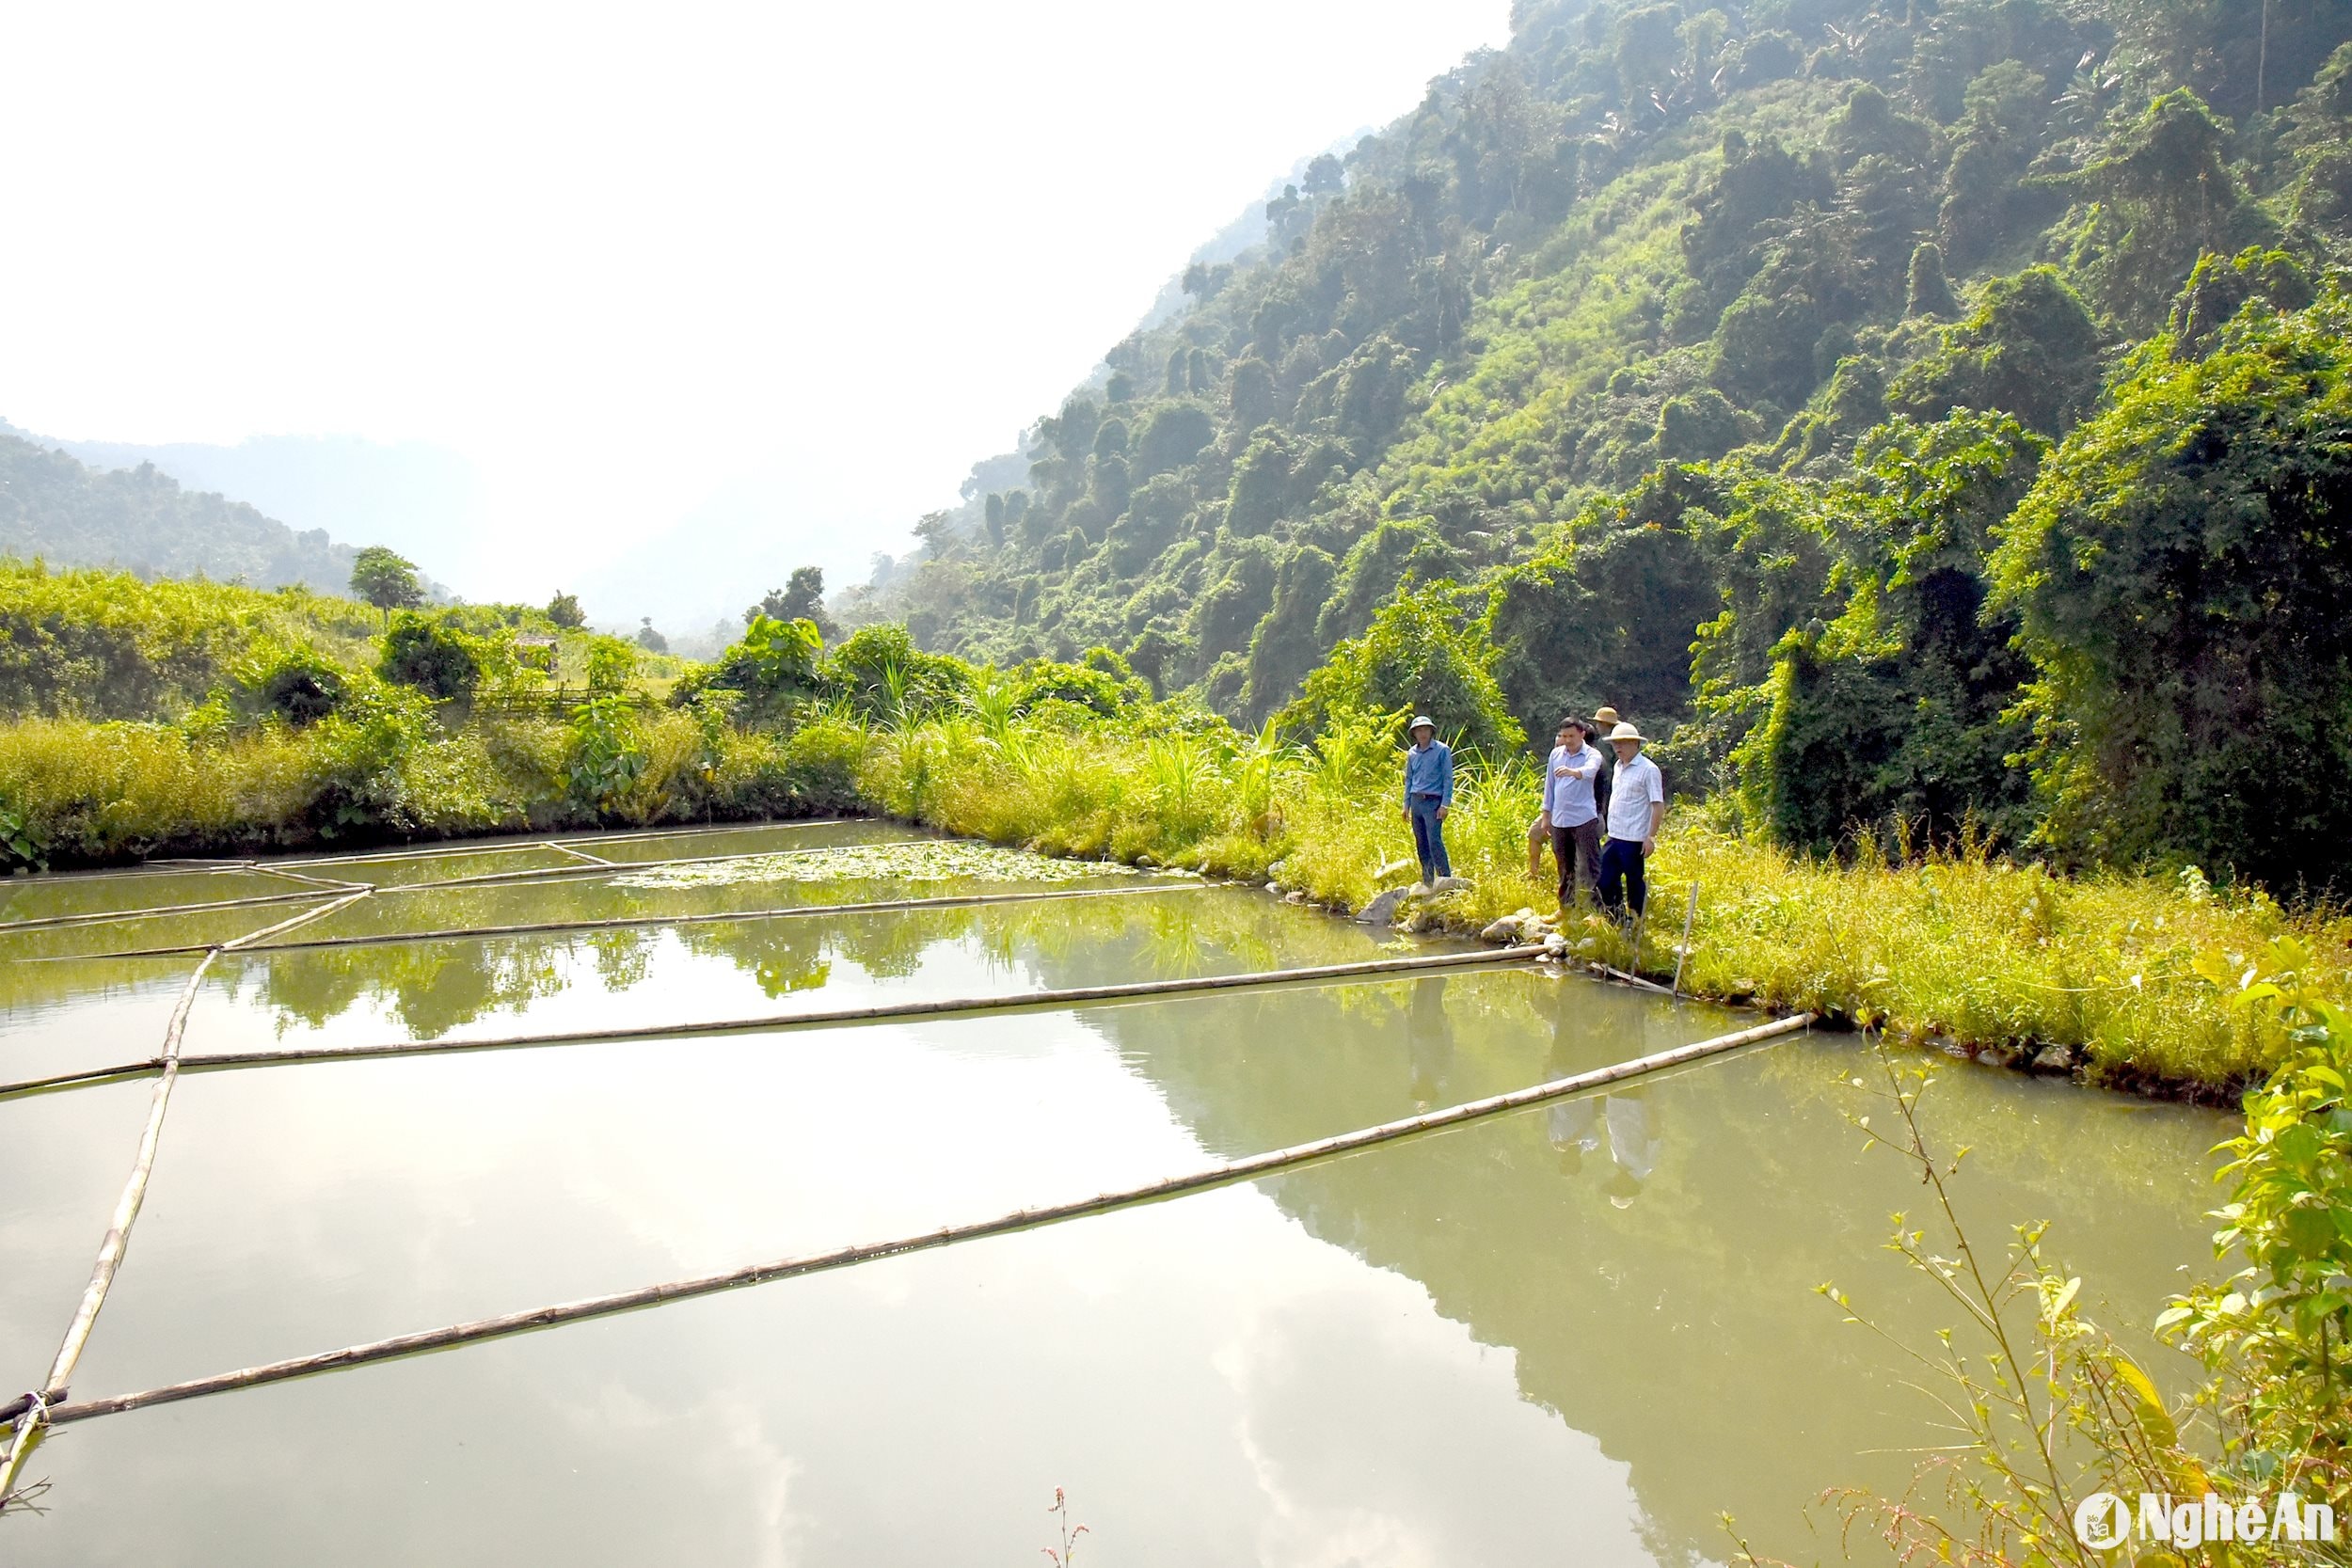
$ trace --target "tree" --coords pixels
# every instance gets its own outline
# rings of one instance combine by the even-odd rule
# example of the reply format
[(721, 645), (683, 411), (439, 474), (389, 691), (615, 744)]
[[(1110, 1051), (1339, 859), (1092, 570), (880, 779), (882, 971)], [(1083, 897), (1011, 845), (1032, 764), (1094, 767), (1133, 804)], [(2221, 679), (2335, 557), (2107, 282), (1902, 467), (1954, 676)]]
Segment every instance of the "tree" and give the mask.
[(2012, 414), (2029, 430), (2055, 436), (2064, 433), (2097, 389), (2100, 373), (2098, 333), (2088, 309), (2054, 268), (2040, 266), (1985, 284), (1976, 309), (1964, 320), (1940, 330), (1937, 346), (1896, 379), (1887, 395), (1890, 408), (1921, 420), (1933, 420), (1959, 405)]
[(387, 681), (413, 688), (433, 699), (445, 701), (468, 696), (478, 687), (482, 673), (481, 661), (470, 637), (440, 619), (413, 613), (401, 615), (386, 633), (376, 673)]
[(1340, 643), (1327, 663), (1307, 677), (1303, 695), (1281, 713), (1285, 724), (1323, 729), (1334, 717), (1352, 713), (1426, 712), (1438, 721), (1441, 734), (1497, 760), (1525, 744), (1525, 733), (1511, 713), (1492, 672), (1495, 651), (1461, 622), (1453, 601), (1454, 585), (1439, 582), (1418, 594), (1401, 594), (1376, 613), (1363, 637)]
[(925, 515), (916, 522), (914, 531), (930, 559), (940, 559), (948, 553), (956, 539), (952, 515), (946, 511), (935, 511)]
[(1235, 423), (1244, 431), (1252, 431), (1276, 414), (1279, 395), (1278, 384), (1272, 368), (1263, 359), (1252, 356), (1234, 361), (1229, 371), (1229, 402)]
[(373, 546), (361, 548), (355, 561), (350, 580), (351, 591), (367, 603), (388, 613), (394, 609), (415, 608), (423, 604), (423, 594), (415, 564), (386, 546)]
[(2018, 739), (2004, 718), (2029, 670), (2012, 650), (2013, 620), (1984, 614), (1988, 558), (1998, 525), (2025, 492), (2045, 444), (2007, 417), (1966, 411), (1929, 427), (1899, 420), (1869, 433), (1855, 454), (1855, 474), (1824, 495), (1819, 531), (1844, 545), (1838, 576), (1849, 596), (1843, 611), (1825, 626), (1813, 622), (1774, 647), (1766, 714), (1735, 752), (1740, 802), (1750, 823), (1792, 847), (1832, 853), (1856, 826), (1875, 828), (1899, 818), (1925, 840), (1949, 841), (1970, 824), (2013, 843), (2027, 826), (2027, 783), (2006, 760)]
[(1959, 306), (1948, 282), (1941, 248), (1932, 242), (1922, 242), (1914, 250), (1908, 269), (1905, 317), (1953, 317), (1959, 313)]
[(650, 617), (642, 617), (641, 629), (634, 635), (637, 645), (648, 652), (660, 654), (668, 652), (667, 639), (653, 626)]
[[(823, 569), (810, 564), (794, 569), (783, 589), (770, 589), (759, 603), (746, 609), (743, 618), (748, 626), (764, 616), (784, 623), (804, 620), (812, 623), (826, 642), (837, 641), (841, 633), (825, 610)], [(1006, 507), (1003, 497), (991, 495), (992, 513), (1001, 518)]]
[(2019, 645), (2035, 666), (2026, 707), (2036, 725), (2035, 772), (2053, 812), (2048, 834), (2060, 848), (2122, 860), (2174, 853), (2286, 888), (2342, 886), (2352, 864), (2352, 305), (2333, 296), (2297, 313), (2249, 312), (2220, 330), (2215, 353), (2191, 358), (2160, 338), (2115, 391), (2111, 407), (2074, 431), (2009, 522), (1994, 563), (1995, 609), (2019, 618)]
[(1216, 426), (1209, 410), (1198, 404), (1186, 401), (1160, 404), (1132, 431), (1133, 474), (1137, 481), (1173, 470), (1191, 462), (1215, 437)]
[(713, 687), (741, 691), (755, 704), (769, 705), (803, 696), (815, 689), (823, 643), (814, 624), (804, 619), (787, 621), (766, 614), (755, 614), (740, 641), (727, 650), (707, 683)]
[(2196, 94), (2183, 87), (2155, 100), (2139, 119), (2115, 139), (2108, 157), (2067, 179), (2092, 202), (2074, 227), (2069, 260), (2101, 309), (2134, 328), (2147, 329), (2161, 322), (2166, 307), (2201, 254), (2210, 251), (2229, 255), (2269, 238), (2269, 222), (2247, 198), (2228, 162), (2229, 135)]
[(547, 613), (550, 621), (560, 628), (577, 630), (585, 625), (584, 613), (577, 595), (559, 590), (547, 606)]

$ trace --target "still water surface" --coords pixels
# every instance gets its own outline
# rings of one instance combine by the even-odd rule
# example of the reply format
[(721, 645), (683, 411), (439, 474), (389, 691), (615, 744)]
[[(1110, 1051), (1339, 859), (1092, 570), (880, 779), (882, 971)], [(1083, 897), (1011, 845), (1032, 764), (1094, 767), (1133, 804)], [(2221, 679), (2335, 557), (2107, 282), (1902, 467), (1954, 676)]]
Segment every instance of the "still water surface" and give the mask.
[[(1900, 1489), (1930, 1427), (1886, 1353), (1813, 1294), (1833, 1278), (1915, 1341), (1951, 1318), (1881, 1251), (1889, 1212), (1920, 1200), (1893, 1161), (1860, 1150), (1852, 1041), (1812, 1037), (1229, 1190), (421, 1359), (80, 1423), (40, 1448), (48, 1513), (0, 1521), (0, 1563), (1028, 1562), (1052, 1535), (1042, 1505), (1066, 1487), (1094, 1563), (1703, 1562), (1727, 1558), (1726, 1509), (1758, 1550), (1809, 1561), (1838, 1557), (1825, 1487)], [(191, 1074), (179, 1086), (133, 1248), (74, 1383), (86, 1397), (790, 1253), (909, 1233), (1125, 1185), (1642, 1054), (1754, 1020), (1517, 969), (967, 1018)], [(1373, 933), (1246, 891), (1194, 885), (1136, 896), (223, 956), (190, 1015), (188, 1054), (276, 1043), (318, 1045), (703, 1019), (1362, 959), (1384, 951)], [(2132, 1338), (2206, 1255), (2207, 1156), (2223, 1118), (1956, 1067), (1931, 1095), (1936, 1133), (1975, 1146), (1961, 1190), (1983, 1236), (2041, 1217), (2106, 1323)], [(635, 870), (373, 897), (287, 939), (1023, 890), (1016, 869), (945, 879), (915, 835), (864, 823), (582, 847)], [(96, 958), (120, 947), (218, 941), (284, 917), (284, 907), (11, 935), (10, 917), (188, 900), (181, 874), (9, 889), (0, 944), (8, 975), (0, 997), (0, 1079), (149, 1055), (194, 958)], [(38, 1382), (76, 1300), (146, 1115), (148, 1083), (0, 1101), (0, 1140), (35, 1176), (0, 1191), (0, 1388)], [(646, 880), (647, 859), (898, 842), (831, 878), (801, 856)], [(514, 851), (301, 869), (392, 885), (552, 861)], [(1105, 868), (1069, 887), (1151, 886)]]

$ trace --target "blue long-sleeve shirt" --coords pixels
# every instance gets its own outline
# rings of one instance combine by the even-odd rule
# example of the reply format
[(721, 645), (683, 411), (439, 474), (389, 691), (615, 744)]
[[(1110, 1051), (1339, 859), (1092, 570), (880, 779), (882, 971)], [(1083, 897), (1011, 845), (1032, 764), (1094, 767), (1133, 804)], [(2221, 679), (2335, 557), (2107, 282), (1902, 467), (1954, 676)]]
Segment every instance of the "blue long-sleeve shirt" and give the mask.
[(1445, 804), (1451, 805), (1454, 784), (1454, 769), (1451, 750), (1444, 742), (1434, 738), (1427, 747), (1413, 746), (1406, 751), (1405, 768), (1405, 798), (1407, 808), (1416, 795), (1438, 795)]
[(1599, 814), (1596, 805), (1594, 783), (1600, 771), (1600, 755), (1591, 747), (1582, 747), (1572, 752), (1564, 747), (1555, 747), (1548, 759), (1543, 794), (1543, 814), (1551, 825), (1570, 829), (1597, 819)]

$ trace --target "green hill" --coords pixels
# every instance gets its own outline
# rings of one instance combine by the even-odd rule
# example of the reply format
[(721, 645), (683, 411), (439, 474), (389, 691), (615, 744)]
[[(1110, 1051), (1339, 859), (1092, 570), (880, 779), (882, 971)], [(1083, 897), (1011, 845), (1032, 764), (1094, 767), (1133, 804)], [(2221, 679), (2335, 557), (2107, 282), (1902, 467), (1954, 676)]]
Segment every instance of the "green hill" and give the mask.
[(348, 581), (356, 550), (319, 530), (299, 532), (249, 506), (211, 493), (189, 490), (149, 463), (126, 469), (93, 469), (61, 450), (0, 433), (0, 556), (44, 560), (53, 565), (116, 567), (145, 577), (201, 577), (267, 588), (301, 584), (325, 592), (342, 592)]
[[(1991, 552), (2053, 446), (2115, 404), (2155, 350), (2195, 359), (2248, 301), (2275, 315), (2325, 293), (2352, 224), (2346, 0), (2271, 0), (2265, 36), (2225, 0), (1671, 0), (1518, 5), (1512, 43), (1437, 80), (1421, 107), (1270, 203), (1267, 244), (1184, 275), (1185, 308), (1121, 342), (1025, 443), (1026, 482), (924, 520), (922, 560), (847, 599), (852, 620), (903, 619), (922, 646), (1002, 662), (1108, 645), (1156, 683), (1252, 721), (1296, 699), (1306, 676), (1401, 594), (1431, 591), (1488, 653), (1507, 707), (1537, 736), (1562, 709), (1610, 701), (1664, 734), (1683, 782), (1736, 785), (1789, 837), (1814, 843), (1891, 812), (1953, 822), (2024, 809), (1999, 760), (2023, 740), (2000, 721), (2036, 673), (2010, 647), (2017, 616), (1995, 610)], [(1802, 696), (1842, 681), (1830, 705), (1934, 716), (1932, 736), (1831, 724), (1848, 778), (1812, 799), (1777, 799), (1806, 750)]]

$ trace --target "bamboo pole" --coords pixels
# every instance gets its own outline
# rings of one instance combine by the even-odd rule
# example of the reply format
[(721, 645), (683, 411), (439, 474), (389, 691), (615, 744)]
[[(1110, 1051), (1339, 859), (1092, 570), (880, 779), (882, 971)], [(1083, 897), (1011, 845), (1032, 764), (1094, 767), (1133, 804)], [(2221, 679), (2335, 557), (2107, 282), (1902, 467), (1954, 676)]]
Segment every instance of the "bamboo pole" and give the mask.
[(554, 841), (545, 841), (541, 847), (556, 853), (566, 856), (578, 861), (600, 866), (610, 866), (615, 863)]
[(740, 852), (726, 855), (671, 859), (636, 863), (607, 863), (476, 874), (471, 876), (424, 882), (388, 885), (382, 890), (388, 893), (411, 894), (485, 885), (515, 884), (631, 874), (674, 867), (720, 864), (753, 860), (797, 857), (837, 852), (854, 846), (822, 846)]
[(323, 888), (224, 900), (153, 907), (134, 911), (96, 911), (0, 922), (0, 935), (35, 930), (109, 923), (123, 923), (174, 915), (207, 913), (221, 911), (326, 899), (334, 895), (331, 890)]
[(712, 833), (750, 832), (762, 829), (823, 827), (846, 825), (868, 819), (856, 817), (750, 820), (724, 824), (715, 823), (672, 827), (641, 829), (590, 835), (573, 836), (565, 841), (574, 844), (625, 843), (652, 838), (697, 836)]
[(304, 883), (311, 886), (340, 891), (352, 891), (370, 884), (315, 877), (279, 867), (256, 864), (250, 868), (257, 874), (274, 877)]
[[(443, 842), (425, 846), (346, 855), (312, 856), (267, 863), (274, 864), (314, 865), (356, 864), (453, 855), (519, 852), (547, 847), (547, 841), (507, 838), (494, 841), (466, 840)], [(760, 820), (723, 825), (648, 829), (571, 837), (564, 841), (577, 846), (703, 835), (708, 832), (755, 831), (765, 828), (796, 828), (842, 825), (854, 818)]]
[(1527, 1107), (1794, 1034), (1814, 1022), (1809, 1012), (1600, 1069), (1391, 1122), (1205, 1167), (1140, 1185), (886, 1241), (786, 1258), (712, 1274), (385, 1338), (316, 1354), (291, 1358), (137, 1392), (57, 1405), (47, 1413), (49, 1422), (61, 1424), (458, 1346), (789, 1277), (800, 1276), (1045, 1226), (1208, 1190)]
[[(715, 924), (821, 915), (850, 915), (1091, 897), (1128, 896), (1198, 890), (1199, 882), (1151, 884), (1137, 887), (1065, 889), (1036, 893), (964, 895), (927, 898), (775, 907), (747, 911), (561, 920), (313, 939), (275, 944), (257, 951), (272, 953), (568, 931)], [(181, 955), (205, 951), (200, 943), (81, 955), (44, 956), (22, 961), (35, 963), (76, 962)]]
[(102, 866), (41, 872), (25, 879), (37, 886), (165, 875), (221, 874), (257, 869), (257, 863), (251, 858), (217, 859), (190, 858), (174, 860), (155, 860), (126, 866)]
[[(612, 862), (488, 873), (407, 884), (341, 884), (347, 887), (370, 887), (386, 894), (410, 895), (480, 886), (634, 874), (670, 867), (723, 863), (750, 860), (832, 853), (853, 846), (824, 846), (635, 863)], [(0, 922), (0, 934), (103, 923), (125, 923), (169, 915), (193, 914), (329, 896), (330, 891), (297, 892), (126, 911), (99, 911)], [(533, 844), (522, 847), (540, 849), (548, 846)]]
[(1654, 982), (1636, 974), (1603, 964), (1596, 962), (1590, 965), (1591, 970), (1602, 976), (1664, 995), (1672, 995), (1668, 988), (1659, 986)]
[(207, 951), (190, 975), (169, 1017), (159, 1054), (160, 1072), (131, 1174), (118, 1200), (84, 1294), (70, 1323), (37, 1400), (28, 1399), (6, 1460), (0, 1460), (0, 1502), (8, 1497), (24, 1459), (38, 1439), (47, 1405), (62, 1401), (127, 1250), (131, 1230), (141, 1209), (159, 1147), (165, 1117), (177, 1081), (186, 1023), (204, 977), (220, 954), (324, 915), (370, 895), (364, 887), (327, 906), (310, 910)]
[(130, 1230), (139, 1212), (159, 1145), (163, 1122), (176, 1081), (186, 1020), (205, 976), (218, 954), (209, 951), (197, 966), (183, 990), (168, 1021), (160, 1057), (163, 1064), (131, 1174), (119, 1196), (88, 1283), (44, 1382), (44, 1397), (55, 1398), (65, 1390), (127, 1248)]
[(217, 950), (221, 952), (241, 952), (269, 938), (334, 913), (377, 892), (373, 886), (359, 886), (345, 895), (319, 907), (303, 911), (273, 925), (220, 944)]
[[(1520, 947), (1158, 981), (767, 1015), (725, 1020), (479, 1037), (446, 1037), (336, 1048), (294, 1048), (210, 1053), (186, 1059), (187, 1070), (217, 1070), (764, 1031), (788, 1030), (1127, 1001), (1150, 997), (1285, 984), (1374, 978), (1484, 964), (1534, 962), (1541, 950)], [(118, 1080), (159, 1069), (160, 1060), (149, 1059), (0, 1086), (0, 1098)]]
[(1691, 886), (1686, 916), (1670, 993), (1678, 1000), (1680, 983), (1687, 959), (1699, 895), (1699, 884), (1694, 877)]

